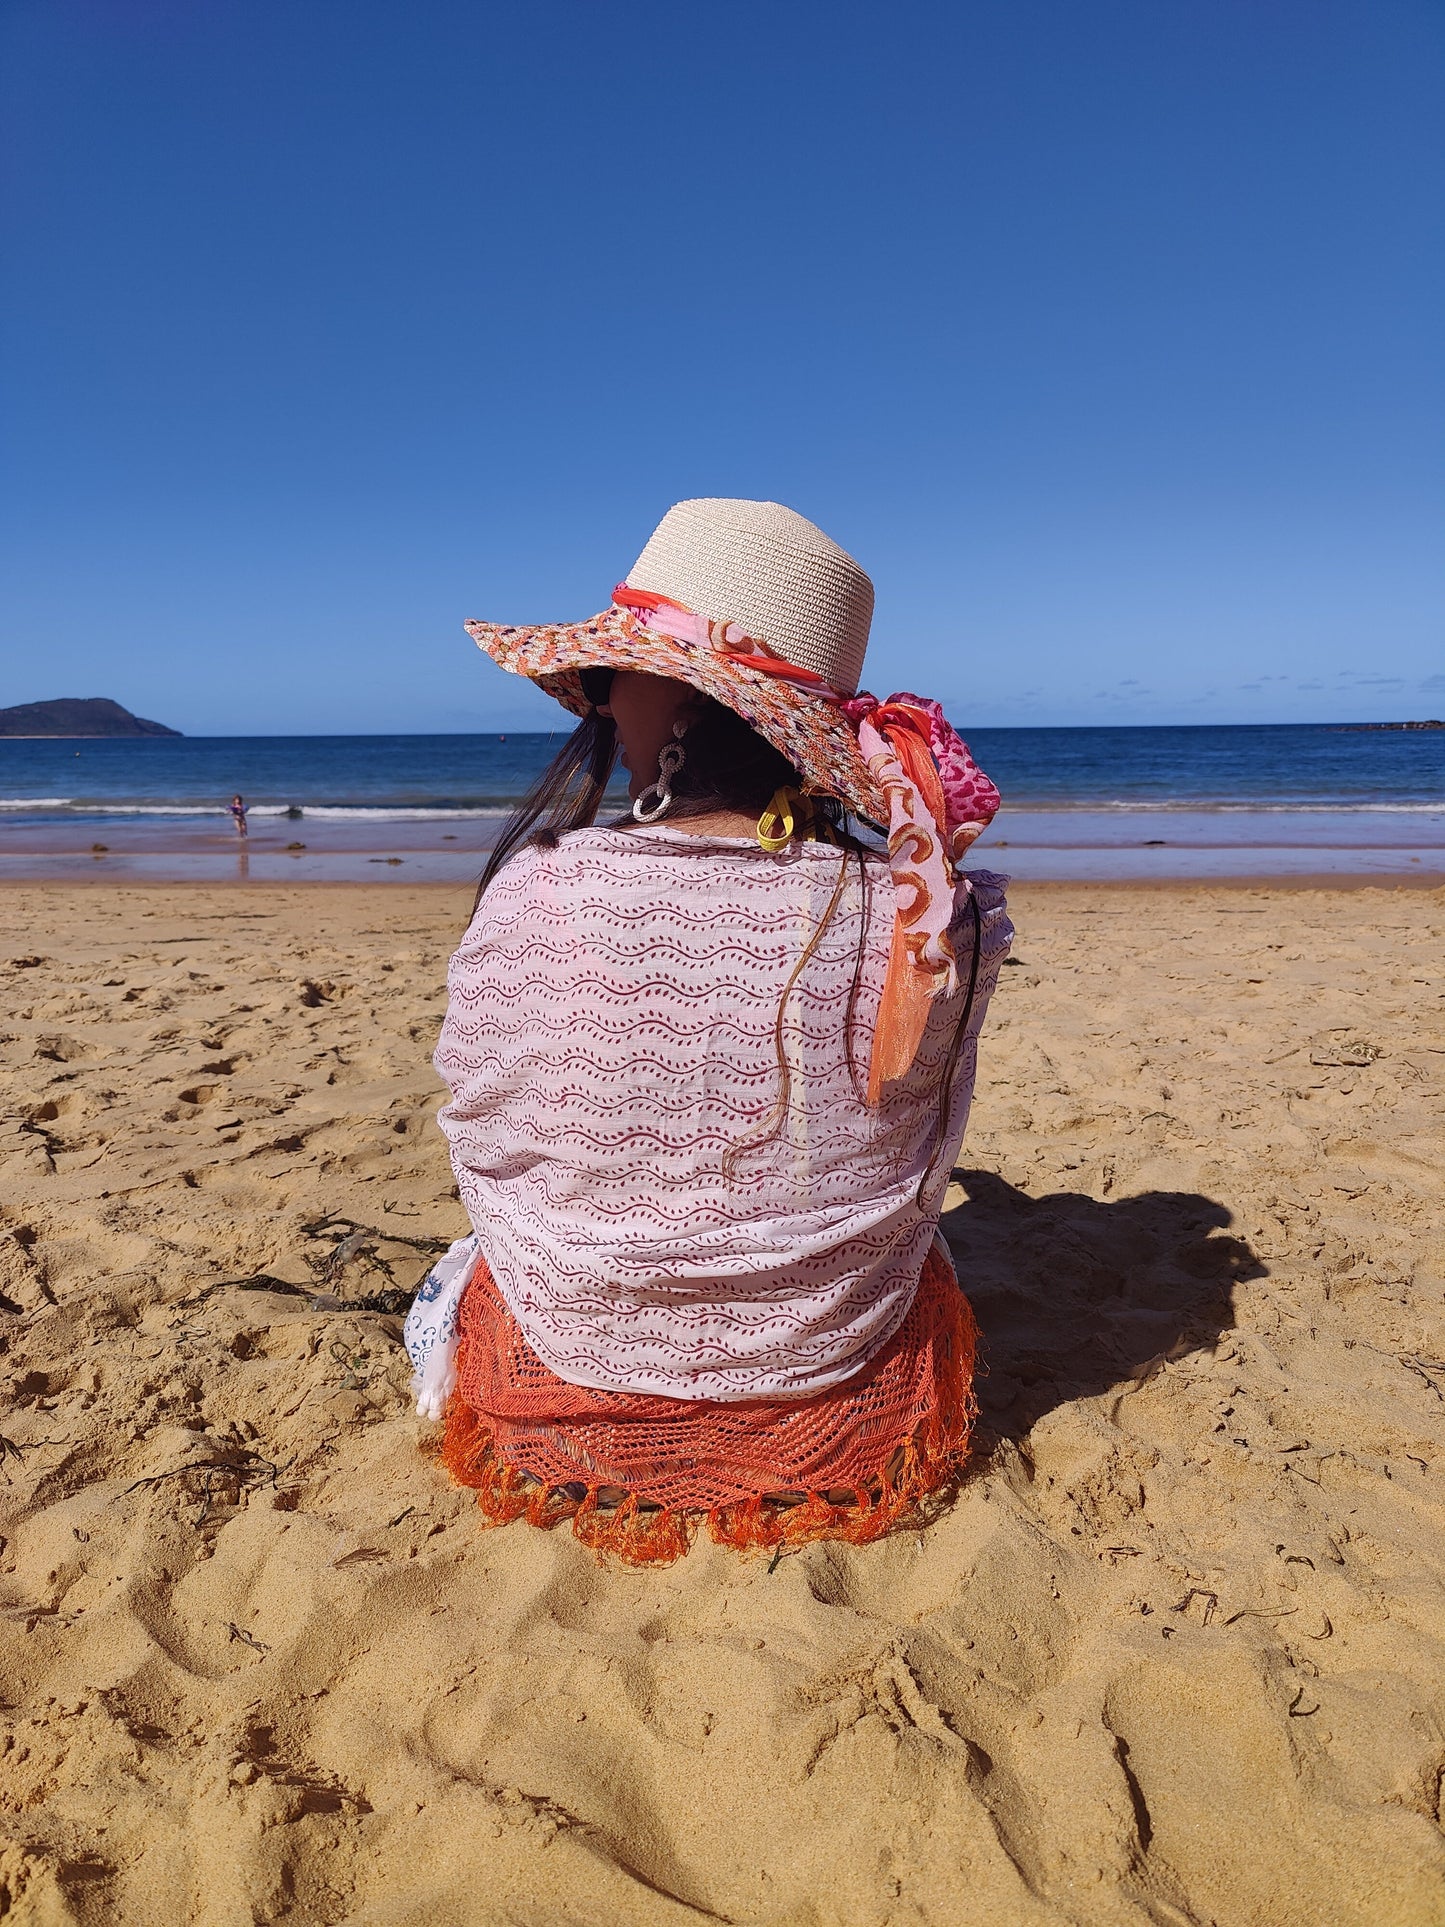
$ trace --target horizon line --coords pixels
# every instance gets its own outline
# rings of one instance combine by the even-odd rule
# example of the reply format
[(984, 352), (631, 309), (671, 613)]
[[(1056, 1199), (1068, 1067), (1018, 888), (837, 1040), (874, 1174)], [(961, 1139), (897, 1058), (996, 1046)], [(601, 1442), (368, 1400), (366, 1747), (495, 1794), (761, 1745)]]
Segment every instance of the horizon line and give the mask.
[[(170, 730), (165, 736), (137, 735), (0, 734), (0, 745), (13, 742), (163, 743), (217, 741), (350, 740), (362, 739), (455, 737), (503, 740), (510, 736), (549, 738), (565, 733), (560, 726), (550, 729), (520, 727), (499, 729), (449, 730), (396, 729), (388, 730), (290, 730), (218, 732)], [(1025, 730), (1048, 731), (1179, 729), (1184, 730), (1304, 728), (1350, 731), (1445, 730), (1445, 718), (1408, 718), (1381, 720), (1317, 718), (1267, 721), (1159, 722), (1126, 721), (1074, 723), (979, 723), (967, 725), (972, 730), (1004, 731)]]

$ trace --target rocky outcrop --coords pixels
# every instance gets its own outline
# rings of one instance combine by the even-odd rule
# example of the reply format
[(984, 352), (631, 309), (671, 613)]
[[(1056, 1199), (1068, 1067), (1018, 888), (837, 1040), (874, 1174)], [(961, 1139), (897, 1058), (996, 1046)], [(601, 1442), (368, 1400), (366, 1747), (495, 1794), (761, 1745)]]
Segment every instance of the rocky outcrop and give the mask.
[(0, 737), (43, 738), (88, 737), (92, 738), (179, 737), (182, 732), (136, 716), (111, 699), (57, 699), (0, 709)]

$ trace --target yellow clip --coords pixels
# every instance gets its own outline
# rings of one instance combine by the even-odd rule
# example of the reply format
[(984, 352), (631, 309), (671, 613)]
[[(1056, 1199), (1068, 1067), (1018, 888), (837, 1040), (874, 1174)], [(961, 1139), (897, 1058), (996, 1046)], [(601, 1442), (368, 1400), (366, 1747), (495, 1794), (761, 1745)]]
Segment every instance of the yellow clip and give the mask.
[(768, 806), (758, 821), (756, 833), (760, 849), (768, 853), (778, 853), (788, 846), (795, 834), (794, 804), (797, 792), (787, 787), (780, 787), (775, 792)]

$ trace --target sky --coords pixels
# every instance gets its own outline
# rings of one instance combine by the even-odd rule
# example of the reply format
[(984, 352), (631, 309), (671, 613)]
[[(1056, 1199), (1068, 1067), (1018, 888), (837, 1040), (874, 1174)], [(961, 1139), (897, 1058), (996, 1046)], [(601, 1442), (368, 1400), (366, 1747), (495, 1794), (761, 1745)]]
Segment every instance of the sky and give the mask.
[(1382, 720), (1445, 714), (1442, 398), (1445, 381), (1445, 11), (1433, 0), (693, 0), (0, 0), (1, 704), (101, 694), (195, 735), (551, 728), (555, 706), (478, 656), (462, 620), (563, 621), (599, 611), (670, 502), (699, 494), (778, 499), (813, 519), (869, 569), (878, 597), (866, 684), (938, 696), (959, 725)]

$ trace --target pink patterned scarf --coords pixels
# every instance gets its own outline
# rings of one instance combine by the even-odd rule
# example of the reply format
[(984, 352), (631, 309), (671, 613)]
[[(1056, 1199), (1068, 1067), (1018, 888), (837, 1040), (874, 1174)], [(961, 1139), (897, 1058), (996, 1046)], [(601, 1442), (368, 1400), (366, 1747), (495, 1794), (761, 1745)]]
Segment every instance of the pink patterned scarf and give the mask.
[(877, 1103), (882, 1084), (907, 1072), (922, 1036), (933, 997), (955, 990), (959, 978), (950, 934), (961, 880), (957, 865), (1000, 807), (1000, 795), (934, 701), (898, 692), (882, 703), (868, 693), (845, 697), (812, 672), (782, 659), (763, 640), (749, 636), (736, 624), (696, 614), (662, 597), (621, 584), (613, 590), (614, 604), (643, 612), (647, 628), (795, 684), (804, 692), (838, 707), (857, 730), (860, 748), (889, 807), (888, 852), (897, 897), (893, 946), (874, 1040), (868, 1101)]

